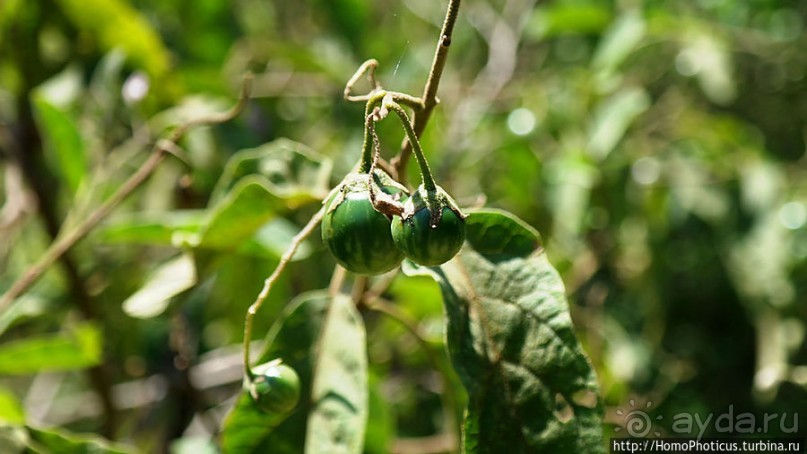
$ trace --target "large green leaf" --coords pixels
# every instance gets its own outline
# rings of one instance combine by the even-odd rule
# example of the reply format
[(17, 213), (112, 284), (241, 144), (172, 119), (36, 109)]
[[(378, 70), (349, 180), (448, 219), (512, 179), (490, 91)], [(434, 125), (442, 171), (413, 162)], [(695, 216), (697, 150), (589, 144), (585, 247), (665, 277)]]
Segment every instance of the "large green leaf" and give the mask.
[(328, 184), (332, 166), (330, 159), (321, 156), (304, 145), (285, 139), (279, 139), (253, 149), (240, 150), (228, 162), (213, 194), (212, 200), (218, 201), (231, 191), (242, 178), (250, 176), (263, 183), (269, 192), (278, 198), (277, 202), (269, 205), (264, 209), (287, 207), (293, 208), (309, 202), (322, 200), (329, 192)]
[(321, 453), (362, 453), (368, 410), (368, 377), (365, 330), (363, 321), (350, 298), (346, 296), (340, 295), (332, 299), (319, 344), (319, 349), (311, 395), (312, 410), (308, 418), (306, 442), (306, 453), (314, 454)]
[(432, 276), (441, 287), (447, 314), (447, 341), (452, 363), (470, 395), (464, 430), (464, 450), (477, 453), (533, 452), (595, 453), (603, 451), (602, 410), (595, 374), (574, 333), (560, 277), (548, 261), (542, 249), (536, 248), (539, 240), (534, 231), (512, 215), (503, 212), (484, 211), (469, 214), (468, 224), (475, 227), (468, 230), (468, 244), (455, 259), (439, 268), (414, 268), (410, 263), (405, 269), (410, 274), (426, 274)]
[(44, 371), (69, 370), (84, 368), (96, 365), (101, 361), (101, 334), (97, 326), (90, 323), (84, 323), (66, 332), (53, 335), (42, 335), (10, 342), (0, 345), (0, 374), (29, 374)]

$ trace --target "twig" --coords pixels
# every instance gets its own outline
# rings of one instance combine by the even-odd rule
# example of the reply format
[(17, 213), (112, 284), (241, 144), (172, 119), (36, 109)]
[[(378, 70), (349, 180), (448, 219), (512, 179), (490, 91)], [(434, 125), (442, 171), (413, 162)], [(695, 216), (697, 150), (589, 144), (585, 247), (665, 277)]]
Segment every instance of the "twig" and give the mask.
[(317, 213), (315, 213), (309, 221), (298, 234), (294, 236), (291, 243), (281, 258), (277, 266), (270, 276), (265, 281), (263, 287), (256, 299), (248, 309), (245, 317), (244, 332), (244, 370), (246, 375), (249, 376), (250, 350), (250, 342), (252, 334), (253, 320), (255, 315), (263, 304), (268, 296), (272, 287), (294, 255), (302, 241), (306, 239), (313, 231), (323, 218), (325, 213), (325, 206), (323, 205)]
[(39, 260), (26, 270), (23, 274), (0, 299), (0, 311), (4, 310), (11, 302), (22, 294), (34, 284), (42, 275), (49, 268), (105, 218), (109, 215), (116, 206), (142, 184), (155, 170), (169, 151), (165, 145), (169, 143), (175, 145), (184, 135), (188, 130), (196, 126), (221, 123), (231, 120), (241, 112), (249, 98), (252, 76), (248, 73), (244, 79), (241, 93), (237, 102), (229, 111), (189, 121), (175, 128), (168, 138), (157, 142), (153, 148), (148, 160), (105, 202), (82, 222), (72, 230), (57, 238)]
[[(424, 88), (422, 99), (423, 105), (422, 109), (415, 110), (413, 126), (416, 136), (421, 136), (434, 108), (438, 102), (436, 95), (440, 80), (445, 66), (452, 37), (453, 29), (457, 19), (461, 0), (450, 0), (428, 78)], [(405, 137), (399, 156), (391, 162), (395, 171), (394, 177), (405, 185), (406, 167), (412, 151), (411, 144)]]

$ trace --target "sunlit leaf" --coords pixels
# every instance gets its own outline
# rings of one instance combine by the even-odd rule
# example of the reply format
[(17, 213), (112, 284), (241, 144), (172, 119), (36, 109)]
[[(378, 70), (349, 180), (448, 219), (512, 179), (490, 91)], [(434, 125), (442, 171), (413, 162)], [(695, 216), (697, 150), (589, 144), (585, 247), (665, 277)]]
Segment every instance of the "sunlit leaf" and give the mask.
[(269, 220), (277, 214), (271, 207), (276, 198), (271, 194), (264, 181), (252, 176), (242, 179), (221, 202), (217, 204), (203, 227), (201, 232), (199, 246), (217, 249), (235, 249), (252, 236)]
[(646, 23), (640, 12), (635, 10), (628, 10), (617, 19), (606, 32), (596, 50), (591, 62), (594, 68), (600, 70), (611, 71), (620, 65), (643, 39), (646, 31)]
[(333, 453), (354, 453), (358, 454), (362, 452), (368, 412), (367, 365), (366, 342), (364, 324), (350, 297), (339, 295), (332, 299), (318, 347), (318, 354), (311, 394), (312, 408), (308, 418), (306, 442), (306, 452), (313, 454), (326, 452)]
[(614, 148), (623, 137), (631, 124), (636, 118), (650, 107), (651, 103), (650, 97), (643, 89), (633, 88), (618, 92), (602, 102), (596, 110), (589, 138), (588, 149), (591, 155), (599, 159), (604, 159)]
[(55, 106), (42, 96), (33, 96), (33, 102), (37, 120), (43, 135), (46, 150), (53, 159), (54, 169), (64, 181), (74, 195), (86, 173), (86, 161), (83, 141), (73, 117), (67, 112)]
[(162, 76), (169, 68), (169, 54), (158, 35), (145, 18), (127, 2), (122, 0), (57, 0), (56, 4), (60, 7), (69, 20), (79, 29), (95, 39), (105, 52), (118, 48), (122, 49), (132, 62), (146, 70), (153, 77)]
[(571, 4), (553, 3), (534, 9), (525, 31), (530, 38), (541, 39), (567, 35), (576, 35), (597, 34), (606, 28), (612, 16), (610, 9), (602, 4)]
[(180, 243), (181, 238), (190, 238), (197, 234), (201, 229), (206, 212), (202, 210), (175, 210), (166, 212), (154, 213), (134, 213), (113, 218), (100, 227), (97, 233), (103, 241), (114, 243), (133, 243), (169, 246)]
[(156, 268), (144, 285), (123, 302), (123, 310), (130, 316), (140, 318), (147, 318), (156, 316), (164, 312), (173, 297), (193, 287), (197, 282), (195, 266), (192, 257), (187, 254), (183, 254)]
[[(575, 336), (568, 310), (563, 283), (543, 252), (524, 247), (510, 249), (509, 257), (497, 256), (496, 263), (467, 246), (455, 259), (439, 268), (407, 269), (409, 273), (429, 274), (441, 285), (446, 308), (448, 349), (455, 368), (470, 396), (464, 432), (465, 449), (469, 452), (603, 452), (602, 408), (595, 374)], [(513, 216), (498, 214), (503, 225), (512, 225)], [(495, 226), (495, 215), (489, 215), (486, 225)], [(508, 234), (495, 241), (508, 242)]]
[(0, 374), (12, 375), (19, 374), (28, 374), (46, 371), (71, 370), (84, 368), (96, 365), (101, 361), (101, 334), (97, 326), (90, 323), (84, 323), (66, 331), (53, 335), (32, 336), (25, 339), (7, 342), (0, 345)]
[(279, 139), (256, 148), (239, 151), (229, 160), (212, 196), (212, 200), (218, 201), (231, 191), (241, 179), (250, 176), (264, 184), (268, 191), (281, 201), (265, 208), (279, 208), (284, 205), (292, 208), (310, 202), (322, 200), (327, 194), (332, 163), (329, 159), (319, 155), (304, 145), (285, 139)]
[(0, 425), (5, 423), (16, 424), (23, 424), (25, 421), (25, 415), (21, 404), (18, 399), (10, 390), (0, 387)]

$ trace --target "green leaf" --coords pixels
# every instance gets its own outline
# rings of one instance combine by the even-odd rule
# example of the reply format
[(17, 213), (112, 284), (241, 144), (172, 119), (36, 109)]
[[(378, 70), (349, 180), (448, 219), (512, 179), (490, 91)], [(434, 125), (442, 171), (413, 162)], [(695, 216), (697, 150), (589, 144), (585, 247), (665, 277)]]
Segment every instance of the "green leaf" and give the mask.
[(593, 68), (607, 72), (611, 72), (623, 62), (643, 39), (646, 31), (646, 23), (640, 12), (635, 10), (629, 10), (624, 13), (612, 24), (603, 37), (592, 59)]
[[(464, 430), (465, 451), (482, 453), (515, 452), (558, 452), (603, 453), (602, 408), (595, 374), (574, 333), (561, 279), (542, 251), (525, 247), (497, 249), (505, 252), (493, 254), (494, 261), (474, 250), (473, 244), (479, 244), (478, 238), (473, 238), (455, 259), (439, 268), (413, 268), (410, 263), (404, 270), (409, 273), (430, 275), (440, 284), (446, 308), (448, 349), (455, 369), (470, 395)], [(485, 221), (488, 231), (498, 224), (513, 227), (514, 217), (503, 213), (487, 214)], [(502, 235), (502, 243), (509, 244), (512, 238), (527, 234), (530, 229), (515, 228), (516, 236)], [(491, 249), (491, 239), (481, 244)]]
[(143, 16), (125, 1), (121, 0), (57, 0), (56, 4), (61, 8), (65, 15), (78, 29), (94, 39), (105, 52), (120, 48), (134, 64), (144, 69), (153, 77), (159, 77), (167, 71), (169, 66), (169, 54), (158, 35)]
[(227, 416), (221, 438), (223, 452), (230, 453), (245, 453), (260, 452), (256, 448), (264, 438), (282, 423), (290, 415), (286, 413), (270, 413), (258, 407), (255, 401), (244, 386), (235, 406)]
[(206, 212), (202, 210), (175, 210), (175, 211), (156, 213), (133, 213), (129, 215), (118, 216), (105, 223), (97, 232), (102, 240), (111, 243), (131, 243), (167, 246), (183, 244), (182, 238), (193, 238), (201, 229)]
[(264, 209), (279, 209), (283, 207), (294, 208), (310, 202), (323, 200), (329, 191), (329, 179), (332, 167), (332, 161), (318, 154), (304, 145), (285, 139), (279, 139), (253, 149), (240, 150), (228, 162), (212, 196), (212, 200), (217, 202), (233, 189), (240, 180), (251, 175), (257, 181), (261, 181), (270, 193), (277, 197), (277, 201)]
[(94, 324), (84, 323), (67, 332), (51, 335), (43, 335), (10, 342), (0, 345), (0, 374), (30, 374), (44, 371), (71, 370), (89, 367), (98, 364), (101, 360), (101, 332)]
[(264, 182), (254, 177), (248, 177), (241, 180), (223, 200), (215, 206), (208, 220), (202, 228), (200, 239), (198, 246), (215, 249), (236, 249), (245, 241), (250, 238), (270, 219), (276, 215), (275, 211), (270, 208), (275, 199)]
[(30, 294), (26, 294), (18, 298), (6, 309), (0, 312), (0, 336), (10, 327), (19, 321), (37, 317), (47, 312), (51, 307), (51, 301), (36, 295)]
[(601, 33), (611, 20), (612, 14), (608, 7), (601, 4), (576, 4), (572, 5), (566, 4), (552, 4), (534, 9), (525, 31), (528, 37), (537, 40), (567, 35), (593, 35)]
[(86, 173), (86, 161), (83, 141), (75, 121), (69, 113), (54, 105), (43, 96), (33, 95), (32, 100), (38, 125), (42, 133), (46, 152), (52, 160), (54, 169), (70, 190), (72, 194), (75, 194)]
[(141, 288), (124, 301), (123, 310), (130, 316), (140, 318), (148, 318), (156, 316), (164, 312), (173, 297), (193, 287), (197, 281), (196, 271), (193, 259), (189, 254), (182, 254), (177, 257), (163, 264), (156, 269)]
[(136, 452), (131, 448), (110, 442), (97, 436), (91, 435), (75, 434), (57, 429), (39, 429), (27, 426), (30, 437), (29, 445), (35, 452), (67, 454), (79, 454), (94, 453), (101, 454), (127, 454)]
[(308, 417), (306, 453), (362, 453), (368, 410), (368, 378), (365, 329), (363, 321), (350, 298), (343, 295), (338, 295), (332, 300), (319, 343), (319, 351), (311, 394), (312, 410)]
[(17, 397), (8, 389), (0, 387), (0, 425), (5, 423), (16, 424), (24, 424), (25, 420), (25, 417), (23, 409)]
[(310, 393), (316, 344), (330, 300), (326, 291), (315, 291), (301, 294), (288, 304), (266, 336), (265, 348), (255, 364), (262, 364), (279, 357), (297, 372), (301, 383), (301, 398), (297, 409), (276, 427), (265, 427), (265, 423), (260, 425), (263, 429), (259, 434), (250, 423), (251, 408), (237, 405), (226, 419), (221, 441), (224, 452), (241, 453), (264, 452), (270, 449), (272, 453), (285, 454), (296, 454), (300, 452), (305, 438), (308, 408), (310, 407)]
[[(236, 251), (240, 254), (266, 258), (278, 258), (282, 256), (288, 248), (294, 238), (299, 232), (299, 227), (284, 218), (278, 217), (270, 220), (258, 229), (259, 230)], [(299, 246), (291, 261), (301, 260), (310, 256), (313, 251), (313, 247), (309, 241), (303, 241)]]
[(474, 250), (492, 262), (498, 262), (513, 257), (525, 257), (540, 247), (541, 241), (540, 235), (535, 229), (518, 218), (505, 211), (491, 208), (469, 211), (466, 220), (466, 240)]
[(595, 114), (588, 145), (589, 152), (598, 159), (604, 159), (614, 148), (623, 137), (633, 121), (650, 107), (651, 103), (650, 96), (641, 88), (631, 88), (614, 94), (598, 106)]

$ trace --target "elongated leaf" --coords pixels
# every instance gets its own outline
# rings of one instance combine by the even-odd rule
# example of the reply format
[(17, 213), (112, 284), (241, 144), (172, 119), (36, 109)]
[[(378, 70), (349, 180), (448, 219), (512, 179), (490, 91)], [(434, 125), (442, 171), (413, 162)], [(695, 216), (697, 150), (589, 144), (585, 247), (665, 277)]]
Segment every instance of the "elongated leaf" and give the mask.
[[(502, 248), (502, 244), (520, 244), (531, 236), (536, 246), (538, 237), (518, 219), (503, 212), (487, 212), (469, 216), (469, 224), (483, 224), (487, 229), (469, 228), (468, 244), (455, 259), (439, 268), (414, 268), (411, 264), (406, 267), (409, 274), (426, 274), (432, 276), (441, 287), (446, 308), (448, 349), (455, 368), (470, 395), (464, 430), (464, 451), (473, 453), (534, 452), (603, 453), (601, 406), (595, 374), (574, 334), (561, 279), (541, 249), (522, 247)], [(484, 235), (491, 230), (505, 232), (494, 235)]]
[(56, 4), (70, 21), (80, 30), (90, 36), (106, 51), (118, 48), (122, 49), (130, 60), (147, 71), (153, 77), (162, 76), (169, 68), (169, 55), (160, 38), (144, 17), (124, 0), (57, 0)]
[(164, 312), (168, 305), (171, 298), (192, 287), (197, 281), (195, 266), (192, 257), (187, 254), (183, 254), (159, 266), (152, 274), (141, 288), (124, 301), (123, 306), (124, 311), (132, 317), (147, 318), (156, 316)]
[(29, 374), (43, 371), (70, 370), (84, 368), (98, 364), (101, 359), (101, 338), (99, 329), (95, 325), (88, 323), (84, 323), (67, 332), (51, 335), (44, 335), (6, 343), (0, 345), (0, 374)]
[(330, 308), (319, 344), (319, 350), (312, 389), (312, 410), (309, 414), (306, 441), (306, 452), (311, 454), (322, 453), (361, 453), (363, 449), (364, 435), (368, 411), (368, 385), (366, 345), (364, 324), (351, 299), (340, 294), (332, 300)]
[(15, 395), (8, 389), (0, 387), (0, 425), (5, 423), (16, 424), (23, 424), (25, 421), (25, 416), (21, 404)]
[(67, 112), (54, 105), (42, 96), (33, 96), (33, 104), (35, 109), (37, 122), (43, 134), (46, 150), (52, 159), (55, 169), (72, 193), (76, 192), (86, 173), (86, 161), (83, 141), (75, 121)]
[(634, 88), (618, 92), (603, 102), (596, 111), (588, 145), (588, 149), (593, 156), (599, 159), (604, 159), (614, 148), (622, 138), (633, 121), (651, 105), (651, 100), (649, 96), (643, 89)]
[[(297, 408), (288, 418), (275, 427), (269, 427), (256, 418), (252, 418), (252, 408), (244, 404), (242, 397), (226, 419), (221, 438), (223, 452), (241, 453), (268, 452), (283, 454), (300, 454), (305, 439), (307, 415), (310, 404), (310, 394), (315, 353), (315, 347), (330, 299), (324, 290), (301, 294), (288, 305), (266, 336), (265, 348), (256, 363), (261, 364), (279, 357), (297, 372), (301, 383), (301, 398)], [(255, 430), (256, 423), (261, 430)]]
[(103, 225), (97, 232), (102, 240), (112, 243), (130, 243), (168, 246), (175, 245), (181, 237), (191, 237), (199, 232), (203, 223), (205, 214), (205, 210), (177, 210), (168, 212), (148, 213), (136, 213), (129, 215), (115, 217)]
[(88, 453), (107, 454), (126, 454), (135, 453), (134, 449), (119, 444), (115, 444), (94, 435), (84, 435), (69, 433), (65, 431), (54, 429), (39, 429), (28, 426), (27, 429), (30, 436), (30, 447), (34, 447), (34, 452), (69, 454), (84, 454)]
[(329, 191), (328, 185), (332, 164), (329, 159), (319, 155), (304, 145), (285, 139), (279, 139), (253, 149), (241, 150), (229, 160), (212, 196), (212, 201), (218, 201), (231, 191), (242, 178), (250, 176), (263, 183), (269, 192), (278, 198), (277, 202), (263, 209), (279, 209), (284, 206), (293, 207), (323, 199)]

